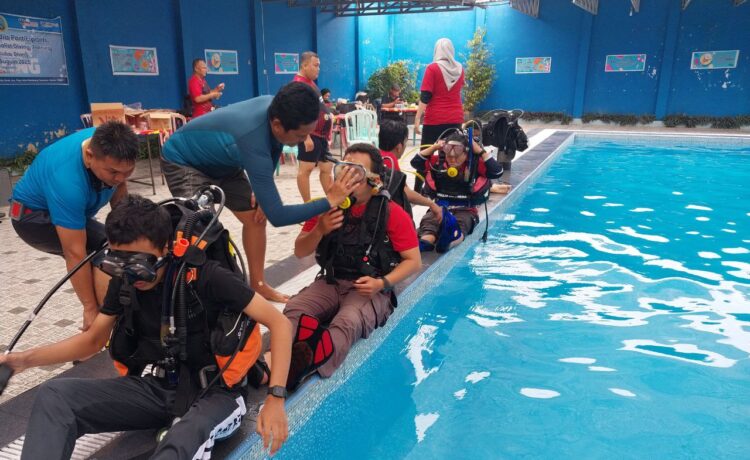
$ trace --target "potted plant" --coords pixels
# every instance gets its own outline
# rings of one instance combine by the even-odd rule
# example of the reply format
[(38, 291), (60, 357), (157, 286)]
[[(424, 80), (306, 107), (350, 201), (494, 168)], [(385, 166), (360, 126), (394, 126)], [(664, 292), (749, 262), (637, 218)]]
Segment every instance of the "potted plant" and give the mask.
[(0, 160), (0, 167), (8, 170), (12, 176), (22, 176), (33, 161), (38, 152), (36, 148), (33, 144), (29, 144), (27, 148), (22, 152), (11, 158)]
[(408, 61), (401, 60), (392, 63), (375, 71), (368, 80), (367, 91), (371, 100), (379, 99), (386, 95), (393, 84), (398, 85), (401, 90), (401, 98), (411, 103), (417, 103), (419, 95), (416, 89), (416, 70), (410, 70), (410, 66)]
[(466, 62), (465, 73), (465, 84), (463, 88), (463, 100), (465, 116), (469, 119), (473, 117), (476, 110), (482, 101), (486, 98), (490, 91), (496, 75), (495, 65), (491, 63), (492, 53), (484, 40), (486, 33), (486, 29), (478, 28), (475, 33), (472, 39), (467, 42), (467, 47), (469, 51), (468, 58), (462, 55)]

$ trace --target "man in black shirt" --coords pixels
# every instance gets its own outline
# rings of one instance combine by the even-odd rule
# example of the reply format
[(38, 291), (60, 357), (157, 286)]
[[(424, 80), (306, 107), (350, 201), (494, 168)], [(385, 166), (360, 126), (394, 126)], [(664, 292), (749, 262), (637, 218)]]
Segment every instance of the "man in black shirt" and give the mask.
[[(162, 292), (168, 279), (165, 274), (169, 260), (168, 242), (175, 236), (170, 215), (166, 209), (142, 197), (129, 196), (107, 216), (105, 230), (111, 247), (106, 257), (120, 257), (123, 273), (150, 272), (153, 277), (127, 278), (113, 277), (101, 311), (87, 331), (58, 343), (0, 357), (0, 363), (9, 366), (16, 374), (28, 368), (81, 359), (99, 351), (108, 341), (116, 366), (123, 376), (111, 379), (55, 379), (45, 382), (38, 391), (27, 430), (22, 458), (70, 458), (77, 437), (89, 433), (164, 428), (177, 419), (159, 444), (152, 458), (209, 458), (215, 440), (228, 436), (238, 427), (246, 411), (244, 385), (239, 381), (229, 381), (227, 371), (213, 385), (197, 384), (207, 365), (219, 362), (214, 350), (208, 351), (206, 338), (215, 330), (218, 317), (223, 314), (243, 314), (268, 327), (272, 334), (271, 349), (275, 357), (271, 375), (262, 375), (261, 381), (269, 379), (269, 395), (257, 419), (257, 429), (267, 446), (273, 436), (273, 453), (289, 436), (283, 398), (290, 357), (292, 333), (289, 321), (265, 299), (253, 291), (240, 276), (211, 260), (201, 266), (188, 291), (192, 316), (187, 323), (187, 356), (179, 358), (177, 375), (161, 359), (149, 363), (148, 358), (162, 353)], [(259, 341), (258, 325), (253, 325), (248, 341)]]
[(388, 94), (383, 96), (381, 106), (383, 108), (396, 108), (397, 105), (404, 102), (400, 97), (400, 88), (397, 84), (393, 84), (390, 89)]

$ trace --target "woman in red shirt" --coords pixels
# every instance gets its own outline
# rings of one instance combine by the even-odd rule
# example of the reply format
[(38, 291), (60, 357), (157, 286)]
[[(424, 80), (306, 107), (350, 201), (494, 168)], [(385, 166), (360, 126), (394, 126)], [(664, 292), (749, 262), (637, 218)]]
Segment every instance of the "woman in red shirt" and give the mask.
[[(433, 62), (427, 66), (422, 82), (420, 100), (415, 119), (415, 133), (422, 134), (421, 145), (433, 145), (444, 131), (453, 128), (460, 128), (463, 121), (463, 106), (461, 98), (461, 93), (464, 82), (464, 75), (463, 66), (453, 58), (455, 53), (452, 42), (447, 38), (441, 38), (435, 43)], [(421, 116), (424, 112), (424, 128), (420, 129)], [(421, 187), (421, 181), (417, 180), (415, 190), (419, 191)]]

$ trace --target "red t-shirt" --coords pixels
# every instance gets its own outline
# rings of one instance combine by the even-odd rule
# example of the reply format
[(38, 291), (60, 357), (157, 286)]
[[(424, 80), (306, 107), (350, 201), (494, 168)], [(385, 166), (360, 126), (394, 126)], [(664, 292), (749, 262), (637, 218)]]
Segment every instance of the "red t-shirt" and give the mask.
[(190, 96), (193, 102), (193, 113), (192, 117), (194, 118), (210, 112), (213, 106), (213, 102), (210, 99), (201, 103), (196, 102), (196, 97), (210, 93), (211, 90), (206, 81), (198, 76), (194, 74), (190, 79), (188, 84)]
[(420, 91), (428, 91), (432, 93), (432, 97), (425, 110), (424, 125), (459, 124), (464, 122), (463, 107), (461, 97), (461, 91), (464, 84), (464, 71), (460, 76), (458, 81), (449, 91), (448, 89), (438, 63), (432, 63), (427, 66), (425, 71)]
[(384, 160), (384, 165), (389, 168), (395, 169), (396, 171), (400, 171), (400, 168), (398, 159), (394, 153), (380, 150), (381, 155)]
[(329, 114), (330, 112), (325, 104), (317, 86), (315, 82), (304, 76), (297, 74), (292, 81), (297, 82), (301, 82), (307, 84), (313, 88), (319, 96), (320, 106), (319, 118), (316, 126), (314, 130), (311, 134), (329, 140), (332, 126), (332, 120)]
[[(396, 203), (389, 201), (389, 218), (386, 224), (386, 231), (394, 250), (398, 252), (401, 252), (418, 247), (418, 240), (414, 224), (410, 216)], [(305, 222), (302, 232), (309, 232), (313, 230), (317, 223), (318, 215)], [(352, 214), (356, 217), (361, 217), (364, 213), (366, 209), (366, 204), (351, 207)]]

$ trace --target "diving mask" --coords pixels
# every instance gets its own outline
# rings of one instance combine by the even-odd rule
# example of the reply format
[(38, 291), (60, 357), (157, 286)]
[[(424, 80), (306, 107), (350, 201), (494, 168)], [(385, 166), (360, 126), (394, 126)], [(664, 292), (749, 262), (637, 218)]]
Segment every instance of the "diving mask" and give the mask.
[(447, 156), (453, 158), (457, 158), (467, 152), (467, 148), (462, 142), (456, 141), (450, 141), (445, 143), (442, 149)]
[(373, 186), (381, 183), (381, 179), (379, 175), (369, 171), (363, 166), (361, 164), (350, 162), (334, 160), (335, 163), (334, 168), (334, 180), (344, 174), (344, 170), (347, 166), (355, 171), (354, 176), (356, 182), (361, 182), (365, 180)]
[(125, 279), (131, 283), (139, 281), (152, 282), (156, 280), (157, 270), (168, 262), (168, 257), (156, 257), (155, 255), (147, 253), (107, 249), (103, 258), (98, 266), (103, 272), (113, 277), (117, 277)]

